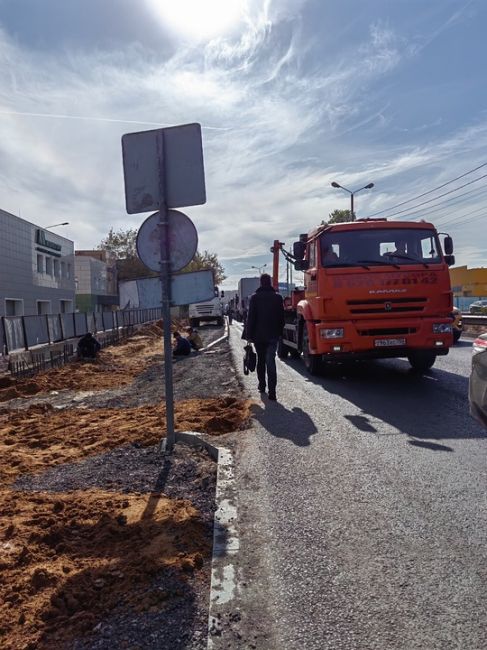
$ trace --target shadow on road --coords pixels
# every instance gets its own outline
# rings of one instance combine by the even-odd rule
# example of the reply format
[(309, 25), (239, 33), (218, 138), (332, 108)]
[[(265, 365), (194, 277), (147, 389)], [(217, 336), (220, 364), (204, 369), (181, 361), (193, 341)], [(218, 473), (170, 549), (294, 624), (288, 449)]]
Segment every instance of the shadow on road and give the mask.
[(254, 418), (272, 435), (279, 438), (284, 438), (289, 440), (298, 446), (310, 446), (310, 437), (319, 431), (310, 416), (298, 407), (294, 407), (290, 410), (286, 409), (283, 405), (279, 403), (265, 401), (265, 409), (258, 405), (253, 405), (251, 410)]
[[(469, 414), (468, 391), (468, 378), (439, 368), (434, 368), (422, 377), (410, 371), (408, 362), (396, 360), (361, 363), (333, 371), (333, 376), (311, 377), (299, 360), (286, 362), (308, 381), (349, 402), (361, 410), (361, 414), (347, 413), (346, 404), (342, 411), (344, 417), (359, 431), (380, 436), (383, 422), (389, 424), (400, 432), (420, 441), (430, 440), (477, 438), (487, 437), (487, 433)], [(450, 447), (433, 443), (416, 444), (414, 440), (410, 443), (439, 451), (453, 451)]]

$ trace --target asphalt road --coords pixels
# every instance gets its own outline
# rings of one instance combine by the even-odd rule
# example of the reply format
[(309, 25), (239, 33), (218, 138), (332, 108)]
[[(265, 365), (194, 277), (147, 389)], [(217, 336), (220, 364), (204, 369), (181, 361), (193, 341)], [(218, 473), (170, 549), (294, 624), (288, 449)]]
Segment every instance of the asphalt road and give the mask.
[[(406, 361), (392, 360), (368, 363), (340, 377), (310, 377), (299, 360), (278, 361), (278, 404), (259, 397), (255, 373), (244, 380), (255, 401), (254, 414), (256, 425), (243, 442), (238, 461), (240, 496), (242, 607), (247, 628), (238, 647), (279, 650), (371, 649), (478, 650), (487, 648), (487, 432), (469, 416), (467, 394), (471, 343), (463, 340), (424, 377), (412, 374)], [(240, 358), (242, 344), (238, 325), (231, 326), (231, 341)]]

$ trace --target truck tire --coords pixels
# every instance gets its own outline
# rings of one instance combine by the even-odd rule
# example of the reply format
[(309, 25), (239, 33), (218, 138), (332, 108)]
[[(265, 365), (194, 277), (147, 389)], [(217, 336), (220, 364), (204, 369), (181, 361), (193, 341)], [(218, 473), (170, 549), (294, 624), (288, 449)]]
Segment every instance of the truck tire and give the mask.
[(306, 323), (303, 324), (302, 343), (302, 354), (304, 363), (308, 371), (312, 375), (318, 375), (322, 367), (320, 355), (311, 354), (309, 351), (309, 338)]
[(414, 372), (422, 374), (428, 370), (434, 365), (436, 358), (436, 353), (429, 351), (417, 351), (408, 355), (408, 360)]
[(289, 356), (290, 348), (286, 345), (285, 345), (282, 339), (283, 338), (280, 338), (278, 343), (277, 350), (277, 354), (280, 359), (285, 359)]
[(200, 323), (199, 319), (191, 318), (190, 321), (190, 326), (193, 328), (198, 328)]
[(218, 317), (216, 321), (217, 322), (217, 326), (223, 326), (224, 322), (223, 317)]

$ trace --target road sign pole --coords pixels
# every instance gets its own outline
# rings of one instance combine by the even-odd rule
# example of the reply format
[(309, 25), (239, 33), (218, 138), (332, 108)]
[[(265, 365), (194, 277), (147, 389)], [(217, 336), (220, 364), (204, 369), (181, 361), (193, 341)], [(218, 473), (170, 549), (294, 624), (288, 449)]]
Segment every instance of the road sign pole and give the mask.
[(162, 308), (164, 352), (165, 397), (166, 409), (166, 439), (161, 439), (159, 446), (159, 451), (171, 452), (175, 442), (174, 419), (173, 380), (171, 328), (171, 315), (170, 311), (171, 299), (170, 239), (169, 216), (165, 196), (164, 142), (162, 133), (158, 143), (158, 159), (160, 190), (159, 224), (160, 244), (161, 251), (160, 272), (162, 295)]

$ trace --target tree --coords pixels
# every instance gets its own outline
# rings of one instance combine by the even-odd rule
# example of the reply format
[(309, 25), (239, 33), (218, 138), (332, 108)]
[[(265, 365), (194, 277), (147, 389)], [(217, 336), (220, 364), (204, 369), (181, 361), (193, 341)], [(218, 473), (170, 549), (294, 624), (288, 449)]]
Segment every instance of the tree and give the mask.
[(136, 245), (137, 230), (133, 229), (114, 231), (113, 227), (111, 227), (106, 238), (103, 239), (97, 248), (100, 250), (105, 250), (111, 252), (116, 259), (137, 258)]
[[(112, 226), (108, 234), (97, 247), (100, 250), (105, 250), (110, 252), (114, 256), (117, 261), (118, 276), (120, 280), (124, 280), (145, 277), (154, 277), (159, 274), (148, 269), (138, 257), (136, 247), (137, 229), (118, 230), (116, 233)], [(192, 260), (181, 272), (188, 272), (209, 269), (213, 271), (215, 285), (219, 285), (225, 278), (224, 269), (218, 260), (217, 254), (205, 250), (203, 253), (197, 252)]]
[(107, 250), (116, 260), (117, 271), (119, 280), (126, 280), (144, 277), (153, 277), (159, 274), (148, 269), (138, 257), (136, 247), (137, 229), (118, 230), (116, 233), (112, 226), (106, 238), (104, 238), (98, 246), (98, 250)]
[(354, 221), (356, 215), (351, 216), (351, 211), (348, 209), (336, 209), (331, 213), (329, 215), (328, 224), (345, 222)]
[(224, 268), (219, 261), (216, 253), (211, 253), (206, 250), (202, 253), (197, 251), (192, 261), (183, 270), (183, 272), (192, 272), (201, 270), (210, 269), (213, 271), (214, 280), (214, 284), (217, 285), (221, 284), (226, 277), (224, 273)]

